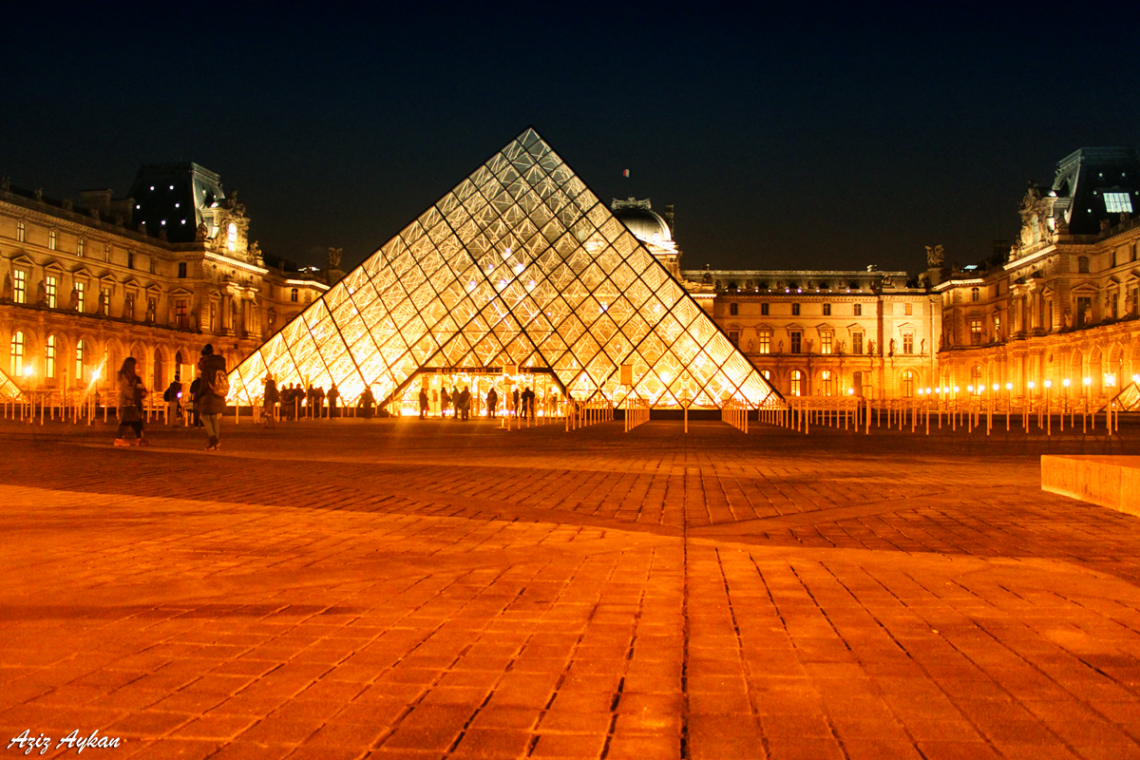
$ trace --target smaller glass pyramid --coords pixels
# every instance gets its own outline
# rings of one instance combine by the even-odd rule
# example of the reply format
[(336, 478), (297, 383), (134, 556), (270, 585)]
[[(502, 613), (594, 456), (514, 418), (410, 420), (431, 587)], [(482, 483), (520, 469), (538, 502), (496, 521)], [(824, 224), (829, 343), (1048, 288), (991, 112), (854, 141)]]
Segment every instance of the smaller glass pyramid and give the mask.
[(4, 400), (8, 401), (20, 399), (23, 395), (23, 391), (7, 374), (0, 370), (0, 400)]
[[(343, 398), (354, 401), (368, 385), (381, 403), (403, 390), (420, 371), (494, 374), (512, 368), (531, 373), (550, 373), (560, 390), (579, 400), (604, 398), (619, 403), (630, 393), (659, 407), (718, 407), (729, 397), (757, 406), (783, 406), (783, 400), (688, 293), (532, 129), (527, 129), (284, 327), (231, 373), (231, 400), (247, 404), (260, 397), (267, 372), (278, 382), (338, 388)], [(621, 384), (623, 366), (632, 386)]]

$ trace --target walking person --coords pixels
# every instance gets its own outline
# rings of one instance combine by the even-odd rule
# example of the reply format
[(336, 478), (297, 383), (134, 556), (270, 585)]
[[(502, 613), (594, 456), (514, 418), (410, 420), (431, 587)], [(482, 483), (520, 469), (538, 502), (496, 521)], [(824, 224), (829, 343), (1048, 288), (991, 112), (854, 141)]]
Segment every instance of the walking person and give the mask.
[(370, 386), (366, 386), (360, 397), (359, 406), (363, 411), (363, 415), (365, 419), (371, 419), (373, 416), (373, 407), (375, 403), (375, 399)]
[(208, 436), (208, 444), (205, 450), (217, 450), (220, 445), (219, 440), (222, 417), (226, 407), (226, 397), (229, 391), (229, 385), (224, 357), (214, 353), (213, 344), (207, 344), (202, 350), (198, 366), (201, 382), (198, 396), (195, 400)]
[(468, 386), (464, 386), (463, 390), (459, 393), (459, 403), (457, 406), (457, 412), (461, 411), (461, 421), (468, 421), (469, 417), (471, 398), (471, 394)]
[(190, 385), (189, 391), (190, 395), (190, 399), (189, 403), (192, 414), (192, 424), (194, 428), (202, 427), (199, 410), (196, 401), (201, 385), (201, 377), (194, 379)]
[[(118, 385), (118, 414), (120, 423), (114, 446), (148, 445), (148, 441), (144, 438), (142, 407), (146, 391), (141, 379), (136, 372), (136, 358), (128, 356), (124, 361), (117, 375)], [(127, 437), (127, 430), (134, 430), (134, 439)]]
[(264, 415), (265, 425), (270, 428), (276, 428), (276, 421), (277, 407), (280, 400), (280, 395), (275, 380), (271, 374), (267, 374), (265, 380), (265, 386), (263, 395), (264, 405), (263, 411)]
[(516, 385), (512, 392), (512, 407), (515, 418), (519, 416), (520, 407), (520, 393)]
[(533, 422), (535, 418), (535, 401), (536, 399), (534, 391), (528, 386), (524, 390), (521, 396), (522, 404), (522, 410), (523, 416), (528, 418)]
[(498, 394), (493, 386), (488, 392), (486, 397), (487, 411), (487, 416), (492, 419), (496, 417), (496, 412), (498, 400)]

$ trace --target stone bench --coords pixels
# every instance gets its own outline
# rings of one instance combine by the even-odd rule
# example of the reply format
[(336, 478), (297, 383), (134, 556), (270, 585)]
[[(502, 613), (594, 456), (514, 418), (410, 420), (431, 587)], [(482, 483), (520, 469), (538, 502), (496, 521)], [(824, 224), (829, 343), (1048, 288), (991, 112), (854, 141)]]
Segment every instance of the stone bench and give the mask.
[(1041, 460), (1041, 481), (1043, 490), (1067, 496), (1134, 515), (1140, 517), (1140, 456), (1080, 455), (1042, 455)]

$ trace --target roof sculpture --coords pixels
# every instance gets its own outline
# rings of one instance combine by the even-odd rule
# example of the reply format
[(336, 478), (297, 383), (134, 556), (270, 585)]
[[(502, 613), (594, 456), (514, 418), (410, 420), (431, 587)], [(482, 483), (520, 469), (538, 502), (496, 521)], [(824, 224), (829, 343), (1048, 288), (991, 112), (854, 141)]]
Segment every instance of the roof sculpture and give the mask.
[(621, 365), (632, 365), (633, 392), (659, 407), (718, 406), (728, 396), (755, 405), (783, 406), (783, 400), (688, 293), (532, 129), (528, 128), (285, 326), (231, 373), (231, 402), (248, 403), (260, 397), (267, 371), (279, 382), (337, 387), (344, 398), (355, 399), (370, 385), (377, 400), (390, 399), (421, 371), (498, 372), (517, 366), (519, 372), (550, 372), (561, 389), (580, 400), (602, 395), (620, 403), (631, 389), (621, 385)]

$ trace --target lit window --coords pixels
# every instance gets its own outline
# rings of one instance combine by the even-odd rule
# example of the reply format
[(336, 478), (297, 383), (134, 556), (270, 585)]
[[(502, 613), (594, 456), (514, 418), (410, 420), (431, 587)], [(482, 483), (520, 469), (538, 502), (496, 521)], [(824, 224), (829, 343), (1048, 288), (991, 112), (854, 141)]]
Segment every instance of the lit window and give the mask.
[(976, 365), (971, 369), (970, 380), (970, 385), (973, 389), (973, 395), (980, 395), (983, 391), (983, 384), (982, 380), (983, 376), (982, 371), (982, 367)]
[(768, 331), (761, 331), (759, 334), (759, 354), (769, 354), (771, 349), (771, 333)]
[(729, 309), (730, 315), (734, 316), (738, 315), (738, 303), (729, 303)]
[(84, 304), (86, 283), (82, 282), (78, 282), (74, 285), (78, 295), (77, 302), (77, 312), (82, 313), (84, 312)]
[(982, 341), (982, 320), (979, 318), (973, 318), (969, 320), (970, 339), (972, 345), (980, 345)]
[(790, 395), (795, 396), (802, 396), (802, 372), (799, 370), (792, 370), (790, 377)]
[(904, 314), (907, 316), (911, 316), (913, 313), (913, 305), (910, 303), (906, 303), (904, 306)]
[(832, 354), (833, 334), (829, 332), (821, 333), (821, 354)]
[(58, 249), (58, 240), (59, 234), (57, 230), (53, 229), (49, 230), (48, 245), (49, 250), (53, 250), (53, 251)]
[(85, 238), (79, 236), (77, 243), (77, 256), (81, 258), (85, 256), (85, 249), (86, 247)]
[(800, 316), (800, 303), (792, 303), (792, 316)]
[(46, 275), (44, 279), (45, 289), (45, 300), (48, 307), (53, 309), (57, 307), (58, 278), (54, 275)]
[(229, 223), (227, 230), (227, 247), (228, 251), (233, 252), (237, 249), (237, 227), (235, 223)]
[(76, 346), (76, 355), (75, 376), (76, 382), (81, 382), (84, 377), (86, 354), (86, 340), (79, 340)]
[(908, 332), (903, 334), (903, 354), (914, 354), (914, 338), (913, 334)]
[(175, 302), (175, 313), (176, 327), (179, 329), (187, 329), (188, 325), (187, 304), (187, 300), (179, 298)]
[(852, 334), (852, 353), (856, 355), (863, 355), (863, 332), (857, 332)]
[(833, 395), (832, 380), (832, 374), (830, 370), (823, 370), (820, 374), (821, 384), (822, 388), (821, 388), (823, 395), (828, 396)]
[(916, 377), (914, 372), (909, 370), (903, 373), (902, 382), (902, 395), (906, 398), (913, 398), (915, 394), (915, 387)]
[(830, 316), (832, 312), (832, 307), (830, 303), (824, 303), (823, 306), (823, 316)]
[(1107, 192), (1103, 194), (1106, 210), (1108, 213), (1132, 213), (1133, 209), (1130, 197), (1128, 193)]
[(100, 298), (99, 310), (101, 315), (106, 317), (110, 316), (111, 289), (108, 287), (103, 287), (100, 292), (101, 297)]
[(769, 316), (769, 303), (761, 303), (761, 316)]
[(17, 223), (16, 238), (17, 242), (26, 242), (26, 228), (24, 220), (18, 220)]
[(853, 305), (853, 316), (862, 316), (862, 304), (857, 303)]
[(21, 331), (16, 331), (11, 339), (10, 352), (10, 372), (13, 377), (20, 377), (23, 373), (24, 343), (24, 333)]
[(802, 337), (802, 332), (795, 331), (790, 333), (791, 353), (796, 354), (801, 353)]
[(56, 337), (53, 335), (49, 335), (45, 345), (45, 373), (47, 378), (54, 379), (56, 375), (55, 369), (56, 367)]
[(15, 303), (27, 303), (27, 273), (22, 269), (12, 269), (10, 278), (14, 280), (11, 284), (11, 299)]
[(770, 381), (771, 377), (770, 370), (765, 369), (760, 371), (761, 376), (767, 381)]
[(994, 331), (995, 336), (1000, 337), (1001, 329), (1001, 316), (995, 315), (993, 319)]

